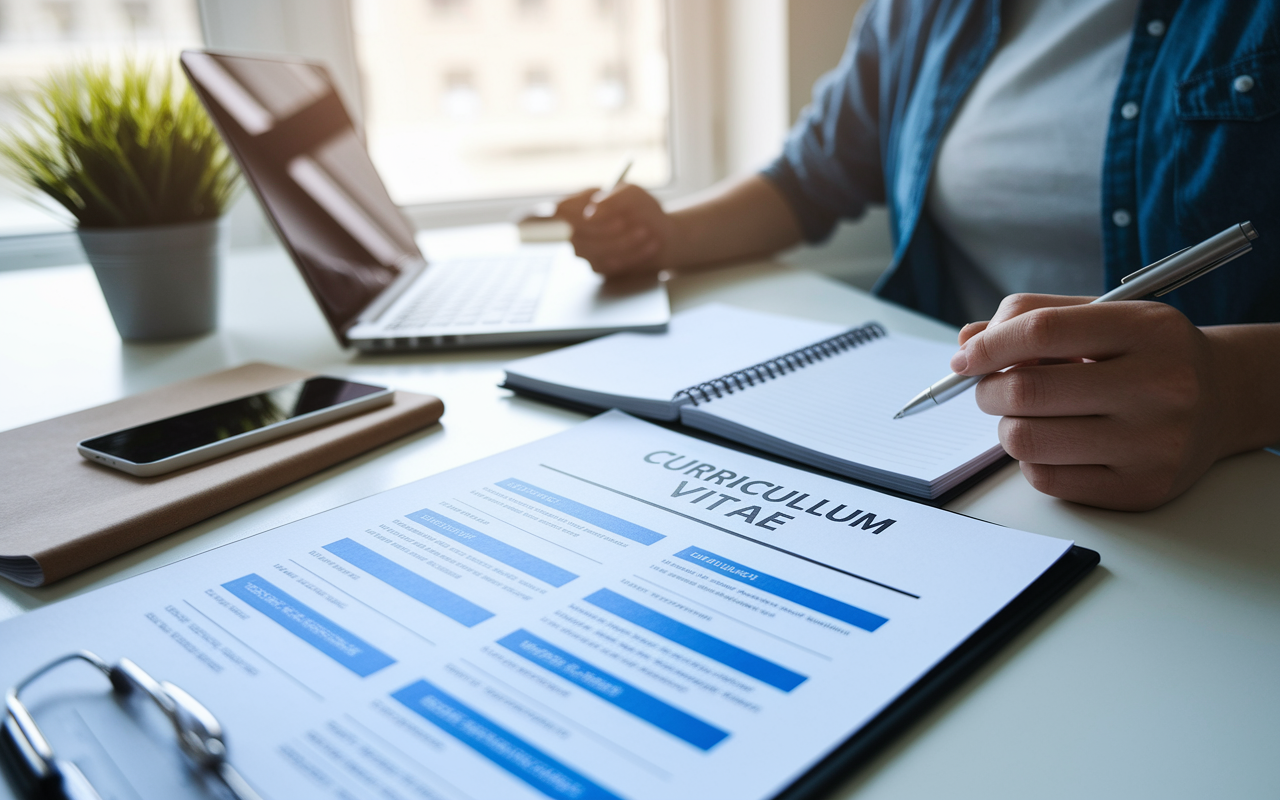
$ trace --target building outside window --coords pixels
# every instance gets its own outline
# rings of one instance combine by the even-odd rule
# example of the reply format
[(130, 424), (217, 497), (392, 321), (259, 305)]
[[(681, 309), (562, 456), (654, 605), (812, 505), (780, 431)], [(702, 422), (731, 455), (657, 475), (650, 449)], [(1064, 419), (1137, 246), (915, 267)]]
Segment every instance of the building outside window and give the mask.
[[(350, 91), (371, 153), (393, 196), (421, 224), (454, 224), (503, 218), (529, 201), (611, 181), (625, 160), (634, 160), (629, 179), (659, 192), (688, 191), (706, 184), (713, 164), (701, 111), (707, 108), (702, 50), (709, 31), (699, 4), (687, 6), (663, 0), (99, 0), (0, 0), (0, 127), (17, 120), (16, 108), (40, 79), (81, 59), (120, 59), (126, 52), (176, 66), (176, 53), (209, 37), (210, 46), (253, 52), (297, 54), (329, 63), (339, 83)], [(48, 213), (19, 198), (19, 188), (0, 177), (0, 237), (67, 230), (71, 220), (54, 207)], [(682, 72), (680, 90), (672, 94), (670, 76), (673, 62)], [(26, 252), (0, 242), (0, 253)]]
[(635, 159), (629, 180), (657, 189), (672, 180), (666, 4), (661, 0), (431, 0), (353, 0), (355, 40), (363, 92), (365, 137), (373, 159), (398, 204), (409, 206), (506, 197), (548, 195), (606, 183), (628, 157)]
[(468, 0), (429, 0), (429, 4), (432, 11), (438, 16), (445, 17), (465, 13), (468, 5)]
[(620, 65), (614, 64), (605, 65), (600, 71), (594, 95), (596, 105), (601, 109), (607, 111), (620, 111), (624, 109), (628, 100), (627, 87), (624, 68)]
[(554, 113), (556, 109), (557, 99), (555, 89), (552, 83), (549, 70), (540, 66), (526, 70), (523, 86), (520, 91), (519, 102), (521, 109), (528, 114), (534, 116), (543, 116)]
[(548, 0), (515, 0), (520, 12), (528, 17), (533, 17), (545, 14), (549, 5)]
[(481, 96), (476, 86), (473, 73), (467, 69), (451, 69), (445, 73), (441, 98), (441, 108), (447, 116), (460, 120), (474, 119), (481, 111)]

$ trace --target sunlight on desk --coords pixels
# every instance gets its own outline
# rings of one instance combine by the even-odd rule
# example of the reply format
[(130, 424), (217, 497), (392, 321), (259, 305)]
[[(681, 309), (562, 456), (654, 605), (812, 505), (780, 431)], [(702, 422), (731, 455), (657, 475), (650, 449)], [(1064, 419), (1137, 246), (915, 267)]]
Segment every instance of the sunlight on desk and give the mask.
[[(1280, 534), (1280, 457), (1259, 451), (1220, 462), (1186, 495), (1153, 512), (1133, 515), (1063, 503), (1033, 491), (1012, 464), (948, 506), (953, 511), (1021, 529), (1069, 539), (1101, 553), (1103, 565), (849, 782), (839, 796), (874, 797), (1274, 797), (1280, 785), (1272, 751), (1280, 729)], [(570, 428), (584, 416), (518, 397), (498, 388), (505, 362), (549, 349), (536, 347), (364, 357), (340, 350), (285, 254), (270, 249), (234, 255), (224, 269), (220, 325), (209, 337), (169, 343), (124, 346), (115, 333), (89, 268), (83, 266), (0, 273), (0, 370), (5, 375), (0, 428), (8, 429), (247, 361), (261, 360), (439, 395), (447, 405), (442, 425), (362, 456), (51, 586), (33, 591), (0, 583), (0, 618), (6, 618), (330, 508)], [(772, 264), (674, 278), (669, 285), (674, 310), (713, 300), (850, 325), (873, 320), (912, 334), (954, 341), (954, 330), (821, 276)]]

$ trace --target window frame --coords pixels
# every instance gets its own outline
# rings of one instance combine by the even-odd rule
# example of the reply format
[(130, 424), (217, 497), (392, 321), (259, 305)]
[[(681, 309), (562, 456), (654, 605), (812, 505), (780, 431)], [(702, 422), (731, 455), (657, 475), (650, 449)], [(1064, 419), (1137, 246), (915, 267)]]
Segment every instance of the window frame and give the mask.
[[(716, 21), (719, 4), (706, 0), (665, 0), (669, 57), (670, 106), (668, 132), (672, 161), (672, 180), (652, 192), (662, 201), (673, 200), (709, 186), (725, 174), (722, 151), (723, 108), (720, 67), (722, 36)], [(359, 126), (362, 115), (361, 81), (355, 47), (354, 25), (351, 0), (196, 0), (205, 47), (231, 52), (291, 55), (323, 62), (332, 72), (340, 94)], [(420, 204), (401, 207), (415, 228), (432, 228), (507, 221), (537, 204), (557, 198), (554, 193)], [(84, 259), (74, 230), (0, 236), (0, 271), (80, 262)], [(250, 192), (245, 192), (232, 209), (232, 245), (263, 245), (274, 239)]]
[[(359, 124), (361, 115), (360, 78), (356, 52), (351, 0), (199, 0), (207, 47), (232, 51), (276, 52), (320, 60), (330, 68), (343, 99)], [(715, 108), (716, 49), (705, 45), (716, 38), (712, 3), (666, 0), (671, 108), (667, 127), (672, 157), (672, 181), (653, 192), (664, 201), (710, 186), (719, 176), (714, 144), (716, 114), (706, 111)], [(506, 221), (539, 203), (556, 198), (552, 193), (402, 205), (402, 210), (417, 229)]]

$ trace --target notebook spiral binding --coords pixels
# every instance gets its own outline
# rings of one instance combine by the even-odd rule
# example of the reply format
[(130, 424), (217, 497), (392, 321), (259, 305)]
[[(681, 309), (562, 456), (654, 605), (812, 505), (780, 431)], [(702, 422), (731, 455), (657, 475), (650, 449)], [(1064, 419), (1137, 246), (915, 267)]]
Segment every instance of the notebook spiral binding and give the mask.
[(715, 399), (782, 376), (887, 335), (887, 331), (878, 323), (873, 322), (850, 330), (788, 353), (677, 392), (672, 396), (672, 402), (678, 402), (683, 398), (688, 398), (695, 407), (700, 403), (708, 403)]

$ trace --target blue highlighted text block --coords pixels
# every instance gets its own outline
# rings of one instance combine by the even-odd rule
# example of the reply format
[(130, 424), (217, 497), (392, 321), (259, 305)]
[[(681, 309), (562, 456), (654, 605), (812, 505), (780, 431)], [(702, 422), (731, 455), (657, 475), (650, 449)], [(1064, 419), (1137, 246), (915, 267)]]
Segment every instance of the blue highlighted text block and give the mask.
[(395, 663), (394, 659), (374, 647), (255, 574), (249, 574), (239, 579), (223, 584), (224, 589), (359, 676), (364, 677)]
[(689, 547), (675, 554), (677, 558), (702, 566), (721, 576), (757, 587), (761, 590), (868, 631), (874, 631), (887, 622), (886, 618), (773, 576), (759, 572), (701, 548)]
[(420, 680), (393, 693), (392, 697), (406, 707), (454, 737), (515, 777), (554, 800), (621, 800), (616, 796), (490, 720), (426, 680)]
[(521, 629), (499, 640), (499, 645), (595, 694), (608, 702), (704, 751), (709, 750), (728, 736), (727, 732), (719, 729), (582, 660), (525, 630)]
[(648, 546), (665, 539), (664, 535), (623, 519), (547, 491), (522, 481), (512, 478), (501, 481), (497, 485), (519, 496), (534, 500), (543, 505), (628, 539)]
[(601, 589), (584, 598), (587, 602), (712, 659), (785, 692), (789, 692), (805, 681), (807, 677), (664, 615), (608, 589)]
[(494, 616), (492, 612), (431, 581), (351, 539), (346, 538), (324, 546), (324, 549), (390, 586), (467, 627), (472, 627)]
[(528, 575), (558, 588), (575, 579), (577, 575), (552, 563), (532, 555), (481, 532), (430, 511), (424, 509), (404, 515), (409, 519), (422, 525), (430, 530), (467, 545), (478, 552), (489, 556)]

